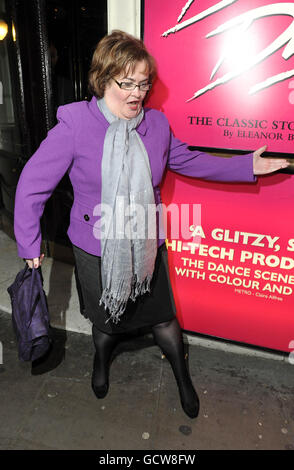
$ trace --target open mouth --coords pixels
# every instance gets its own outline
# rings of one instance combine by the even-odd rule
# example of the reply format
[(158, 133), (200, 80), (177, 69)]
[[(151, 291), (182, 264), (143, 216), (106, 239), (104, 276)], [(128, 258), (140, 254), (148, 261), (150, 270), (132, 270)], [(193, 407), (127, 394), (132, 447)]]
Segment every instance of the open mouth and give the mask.
[(132, 110), (137, 110), (137, 109), (140, 104), (140, 102), (138, 101), (130, 101), (132, 102), (128, 102), (128, 104)]

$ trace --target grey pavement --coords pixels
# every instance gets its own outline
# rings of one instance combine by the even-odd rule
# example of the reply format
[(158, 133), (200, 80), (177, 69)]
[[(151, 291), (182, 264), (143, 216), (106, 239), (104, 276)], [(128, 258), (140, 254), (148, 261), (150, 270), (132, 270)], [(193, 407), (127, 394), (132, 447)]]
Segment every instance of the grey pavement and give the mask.
[[(181, 408), (177, 387), (170, 365), (154, 342), (148, 331), (138, 331), (124, 338), (115, 353), (110, 371), (110, 389), (106, 398), (99, 400), (93, 394), (90, 384), (94, 349), (89, 331), (81, 329), (77, 311), (73, 314), (76, 303), (69, 294), (62, 312), (64, 324), (53, 325), (53, 350), (40, 361), (32, 364), (19, 361), (6, 288), (22, 265), (19, 260), (15, 261), (15, 242), (2, 234), (0, 243), (0, 449), (5, 450), (160, 450), (265, 450), (294, 449), (294, 366), (286, 355), (262, 350), (199, 337), (185, 337), (191, 376), (200, 397), (200, 412), (197, 419), (189, 419)], [(59, 319), (58, 302), (51, 293), (50, 298), (55, 317)], [(55, 286), (51, 266), (48, 288)], [(61, 264), (56, 264), (54, 271), (67, 269)], [(72, 315), (77, 319), (72, 323), (65, 318)], [(66, 295), (66, 285), (63, 289)]]
[(110, 388), (107, 397), (99, 401), (93, 394), (90, 385), (93, 349), (91, 337), (86, 334), (54, 330), (55, 341), (52, 353), (37, 364), (19, 362), (10, 316), (6, 313), (0, 313), (0, 326), (3, 349), (3, 363), (0, 367), (0, 449), (13, 450), (159, 450), (260, 450), (294, 449), (294, 394), (293, 366), (289, 363), (197, 346), (189, 346), (189, 362), (190, 372), (200, 398), (201, 408), (197, 419), (189, 419), (181, 409), (176, 385), (170, 366), (148, 334), (126, 338), (116, 351), (110, 370)]

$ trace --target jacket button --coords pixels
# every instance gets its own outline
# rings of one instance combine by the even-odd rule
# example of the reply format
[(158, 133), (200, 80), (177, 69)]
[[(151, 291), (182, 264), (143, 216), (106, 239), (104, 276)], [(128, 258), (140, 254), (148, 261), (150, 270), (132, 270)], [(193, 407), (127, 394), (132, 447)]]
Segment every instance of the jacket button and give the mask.
[(89, 221), (90, 218), (87, 213), (86, 215), (85, 213), (84, 218), (86, 221)]

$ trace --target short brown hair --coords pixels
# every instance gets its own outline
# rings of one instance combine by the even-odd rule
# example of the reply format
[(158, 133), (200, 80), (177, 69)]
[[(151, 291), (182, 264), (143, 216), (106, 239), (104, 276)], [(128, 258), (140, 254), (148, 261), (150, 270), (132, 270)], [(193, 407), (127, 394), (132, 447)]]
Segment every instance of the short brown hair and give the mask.
[(151, 83), (156, 74), (156, 66), (154, 58), (148, 52), (142, 40), (136, 38), (120, 30), (114, 30), (112, 33), (104, 37), (97, 45), (93, 55), (89, 75), (88, 85), (90, 93), (99, 98), (103, 97), (107, 82), (113, 77), (118, 75), (124, 71), (133, 71), (137, 63), (144, 60), (148, 69), (149, 79)]

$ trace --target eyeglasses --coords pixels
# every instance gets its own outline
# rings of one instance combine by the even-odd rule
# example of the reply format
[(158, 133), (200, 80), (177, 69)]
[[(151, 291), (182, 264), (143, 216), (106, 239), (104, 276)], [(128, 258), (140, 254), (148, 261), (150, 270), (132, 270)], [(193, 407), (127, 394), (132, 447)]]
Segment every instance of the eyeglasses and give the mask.
[(124, 90), (131, 91), (135, 90), (136, 88), (137, 87), (138, 87), (140, 91), (148, 91), (151, 89), (152, 85), (151, 83), (144, 83), (139, 85), (134, 83), (130, 81), (123, 81), (119, 83), (118, 81), (113, 78), (113, 79), (120, 88)]

